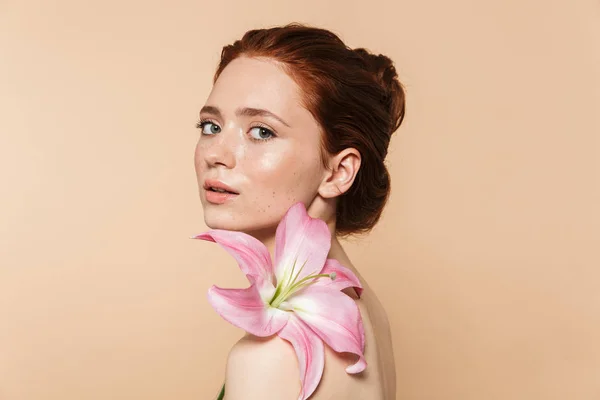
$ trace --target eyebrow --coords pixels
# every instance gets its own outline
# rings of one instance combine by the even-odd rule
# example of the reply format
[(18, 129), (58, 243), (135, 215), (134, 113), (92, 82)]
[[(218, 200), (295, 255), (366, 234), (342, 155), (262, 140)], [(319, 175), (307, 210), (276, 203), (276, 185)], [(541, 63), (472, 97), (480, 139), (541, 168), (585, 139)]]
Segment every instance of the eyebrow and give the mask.
[[(271, 117), (277, 120), (285, 126), (290, 127), (284, 120), (275, 114), (267, 110), (263, 109), (245, 107), (243, 108), (239, 108), (235, 111), (236, 116), (256, 116)], [(206, 113), (212, 114), (222, 119), (222, 113), (218, 107), (212, 106), (207, 105), (202, 107), (199, 114)]]

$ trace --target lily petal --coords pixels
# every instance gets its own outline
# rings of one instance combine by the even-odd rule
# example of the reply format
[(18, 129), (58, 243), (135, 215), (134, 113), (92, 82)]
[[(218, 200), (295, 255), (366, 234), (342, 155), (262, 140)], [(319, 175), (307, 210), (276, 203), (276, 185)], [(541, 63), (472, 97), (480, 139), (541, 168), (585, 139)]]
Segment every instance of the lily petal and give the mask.
[(278, 225), (276, 231), (275, 260), (275, 273), (278, 285), (285, 279), (289, 279), (295, 261), (294, 276), (302, 269), (296, 280), (300, 280), (308, 275), (320, 273), (331, 247), (331, 233), (327, 225), (323, 220), (309, 216), (303, 203), (299, 201), (290, 207)]
[(255, 282), (250, 287), (243, 289), (228, 289), (220, 288), (214, 285), (208, 290), (208, 300), (219, 315), (232, 324), (256, 336), (264, 337), (269, 336), (278, 332), (285, 326), (290, 316), (290, 313), (271, 307), (263, 301)]
[(303, 400), (312, 395), (321, 380), (324, 367), (324, 345), (320, 338), (300, 319), (292, 315), (288, 322), (278, 335), (291, 343), (296, 353), (299, 367), (301, 384), (302, 388), (298, 400)]
[(293, 308), (295, 314), (303, 321), (326, 343), (337, 352), (350, 352), (359, 356), (359, 361), (345, 369), (347, 373), (353, 374), (363, 371), (367, 365), (363, 354), (365, 345), (364, 330), (361, 314), (355, 301), (341, 291), (333, 290), (329, 287), (312, 285), (306, 288), (289, 298), (288, 302)]
[(335, 273), (335, 279), (333, 280), (325, 278), (320, 278), (314, 282), (313, 286), (326, 286), (339, 291), (349, 287), (353, 287), (358, 297), (362, 296), (363, 288), (359, 280), (351, 270), (341, 264), (338, 260), (329, 258), (327, 259), (323, 268), (320, 274), (330, 274)]
[(194, 239), (198, 239), (215, 242), (223, 248), (236, 259), (240, 268), (252, 284), (258, 278), (273, 283), (273, 270), (271, 258), (267, 248), (262, 242), (252, 236), (240, 231), (232, 231), (216, 229), (212, 229), (204, 233), (191, 237)]

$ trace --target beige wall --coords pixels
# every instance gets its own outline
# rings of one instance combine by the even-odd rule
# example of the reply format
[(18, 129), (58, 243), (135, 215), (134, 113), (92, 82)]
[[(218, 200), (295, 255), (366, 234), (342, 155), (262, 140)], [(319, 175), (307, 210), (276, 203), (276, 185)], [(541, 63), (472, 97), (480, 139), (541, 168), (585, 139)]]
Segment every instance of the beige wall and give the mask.
[(596, 1), (474, 1), (314, 1), (162, 2), (129, 0), (92, 2), (64, 0), (50, 2), (6, 0), (0, 4), (0, 400), (207, 399), (216, 394), (222, 380), (227, 349), (242, 333), (215, 314), (205, 298), (210, 284), (242, 288), (246, 283), (232, 259), (216, 245), (187, 238), (205, 229), (193, 171), (196, 115), (211, 89), (211, 78), (222, 46), (240, 37), (247, 29), (295, 21), (312, 23), (337, 31), (350, 46), (370, 48), (394, 58), (408, 91), (407, 119), (392, 141), (389, 159), (394, 189), (383, 219), (370, 236), (346, 245), (352, 259), (378, 293), (390, 313), (397, 364), (398, 400), (600, 399), (600, 42), (600, 3)]

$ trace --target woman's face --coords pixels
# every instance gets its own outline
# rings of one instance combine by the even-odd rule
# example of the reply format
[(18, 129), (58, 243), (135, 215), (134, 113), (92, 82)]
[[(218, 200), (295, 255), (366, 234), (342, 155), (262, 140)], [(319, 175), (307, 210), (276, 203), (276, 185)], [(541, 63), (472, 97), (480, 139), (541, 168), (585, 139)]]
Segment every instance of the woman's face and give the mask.
[[(249, 232), (274, 229), (290, 206), (298, 201), (302, 201), (308, 209), (316, 196), (325, 173), (320, 158), (320, 127), (308, 110), (301, 106), (301, 92), (296, 83), (271, 60), (241, 57), (232, 61), (221, 73), (200, 113), (200, 135), (195, 151), (195, 167), (206, 226), (215, 229), (225, 229)], [(227, 196), (205, 190), (204, 186), (207, 179), (222, 181), (239, 194)], [(218, 201), (216, 197), (226, 197)]]

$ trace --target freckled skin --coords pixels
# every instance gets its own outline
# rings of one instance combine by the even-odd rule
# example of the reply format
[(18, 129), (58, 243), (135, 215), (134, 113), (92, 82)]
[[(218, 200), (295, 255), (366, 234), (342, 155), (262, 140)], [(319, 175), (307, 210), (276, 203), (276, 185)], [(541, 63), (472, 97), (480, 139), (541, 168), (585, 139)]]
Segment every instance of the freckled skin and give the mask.
[[(241, 57), (234, 60), (225, 68), (215, 84), (205, 104), (220, 108), (223, 117), (222, 121), (213, 114), (201, 114), (202, 119), (207, 118), (212, 121), (203, 128), (206, 135), (200, 135), (196, 146), (194, 160), (205, 222), (209, 228), (214, 228), (243, 231), (248, 233), (274, 230), (289, 207), (297, 201), (302, 201), (308, 209), (318, 195), (319, 186), (324, 176), (324, 169), (320, 160), (320, 128), (308, 110), (300, 105), (301, 96), (299, 86), (272, 60)], [(219, 179), (235, 189), (241, 194), (233, 201), (217, 205), (207, 202), (202, 186), (206, 178)], [(240, 107), (251, 107), (269, 110), (287, 122), (288, 127), (272, 118), (259, 116), (253, 117), (235, 115), (235, 110)], [(251, 138), (260, 139), (261, 128), (255, 128), (257, 124), (266, 126), (277, 136), (270, 140), (258, 142)]]

